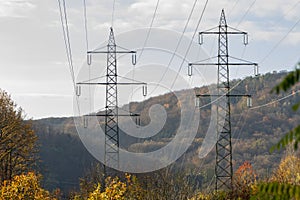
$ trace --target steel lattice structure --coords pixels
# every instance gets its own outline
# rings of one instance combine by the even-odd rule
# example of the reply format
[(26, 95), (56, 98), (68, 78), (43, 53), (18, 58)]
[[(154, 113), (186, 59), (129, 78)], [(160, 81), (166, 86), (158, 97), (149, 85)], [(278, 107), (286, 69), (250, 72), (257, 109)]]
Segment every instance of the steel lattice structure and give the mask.
[(117, 66), (116, 49), (116, 45), (113, 30), (111, 27), (107, 48), (107, 61), (106, 84), (107, 82), (106, 89), (106, 98), (105, 115), (106, 113), (105, 120), (105, 135), (106, 133), (105, 142), (105, 165), (110, 164), (110, 166), (114, 168), (118, 168), (119, 154), (119, 138), (118, 115), (118, 108), (117, 77)]
[[(217, 103), (217, 119), (216, 130), (217, 134), (216, 151), (216, 156), (215, 173), (216, 179), (215, 186), (215, 190), (226, 189), (232, 189), (232, 177), (233, 173), (232, 158), (232, 145), (231, 138), (232, 140), (231, 128), (230, 97), (246, 97), (250, 98), (251, 96), (247, 94), (246, 95), (232, 94), (231, 93), (229, 81), (230, 78), (229, 73), (229, 65), (251, 65), (255, 67), (255, 74), (257, 71), (257, 63), (245, 62), (241, 63), (233, 62), (229, 62), (228, 41), (228, 34), (240, 34), (244, 35), (244, 44), (246, 45), (248, 41), (246, 32), (242, 32), (232, 28), (230, 28), (234, 31), (228, 31), (228, 26), (226, 21), (225, 14), (224, 10), (222, 10), (218, 28), (218, 31), (209, 31), (199, 32), (199, 43), (202, 44), (203, 42), (203, 34), (218, 34), (218, 50), (217, 63), (190, 63), (188, 67), (195, 65), (213, 65), (217, 66), (218, 73), (217, 76), (217, 94), (205, 95), (197, 95), (197, 97), (214, 96), (218, 98)], [(251, 102), (251, 100), (246, 102)]]
[(100, 53), (107, 54), (106, 80), (106, 82), (80, 82), (76, 85), (106, 85), (105, 114), (98, 113), (96, 114), (90, 114), (85, 116), (100, 116), (105, 117), (105, 143), (104, 166), (105, 164), (104, 172), (107, 176), (107, 166), (111, 168), (118, 169), (119, 167), (119, 152), (120, 144), (118, 120), (119, 116), (134, 116), (138, 118), (139, 114), (129, 112), (128, 114), (119, 114), (118, 99), (118, 85), (143, 85), (143, 94), (146, 83), (132, 80), (132, 82), (118, 82), (117, 63), (117, 54), (125, 53), (132, 53), (132, 62), (135, 66), (136, 58), (136, 51), (131, 51), (117, 50), (117, 47), (114, 34), (113, 28), (110, 28), (109, 38), (107, 46), (107, 51), (101, 51), (97, 50), (93, 51), (88, 51), (88, 64), (91, 64), (91, 55)]
[(229, 79), (228, 54), (228, 42), (227, 25), (224, 10), (222, 10), (219, 26), (218, 55), (218, 81), (217, 83), (218, 95), (222, 95), (221, 99), (217, 103), (217, 126), (218, 140), (216, 146), (216, 163), (215, 172), (217, 181), (216, 182), (216, 189), (225, 185), (229, 188), (231, 188), (231, 181), (233, 172), (232, 163), (232, 155), (231, 132), (230, 109), (230, 96), (226, 95), (230, 92)]

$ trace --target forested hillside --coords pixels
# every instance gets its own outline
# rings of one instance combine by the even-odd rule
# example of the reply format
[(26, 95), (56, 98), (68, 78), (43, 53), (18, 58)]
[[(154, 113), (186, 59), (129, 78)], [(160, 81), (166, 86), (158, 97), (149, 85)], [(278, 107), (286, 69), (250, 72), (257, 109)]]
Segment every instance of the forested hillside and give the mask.
[[(300, 123), (300, 115), (292, 110), (292, 105), (300, 100), (300, 95), (297, 93), (293, 94), (293, 90), (281, 95), (270, 93), (271, 89), (286, 75), (286, 72), (277, 73), (273, 72), (261, 76), (253, 77), (248, 77), (243, 80), (235, 80), (231, 81), (231, 85), (235, 87), (232, 93), (246, 94), (251, 94), (253, 99), (253, 107), (249, 109), (246, 104), (246, 99), (240, 98), (232, 99), (232, 114), (233, 152), (234, 168), (236, 169), (246, 161), (249, 161), (257, 173), (259, 177), (264, 177), (269, 176), (273, 169), (277, 167), (284, 152), (276, 152), (270, 153), (270, 147), (276, 143), (285, 133)], [(88, 152), (80, 141), (72, 118), (49, 118), (33, 121), (33, 127), (39, 138), (40, 148), (40, 156), (41, 162), (39, 168), (44, 176), (44, 186), (48, 189), (60, 188), (65, 192), (79, 188), (79, 178), (84, 176), (85, 172), (87, 172), (96, 161)], [(142, 102), (134, 102), (130, 104), (131, 111), (141, 113), (141, 125), (149, 124), (149, 120), (148, 112), (151, 105), (158, 104), (164, 106), (167, 112), (167, 120), (166, 124), (159, 134), (145, 140), (138, 140), (121, 133), (121, 146), (131, 151), (140, 152), (152, 151), (161, 147), (169, 142), (176, 132), (180, 121), (180, 104), (172, 93), (150, 98)], [(186, 153), (173, 165), (172, 170), (183, 170), (187, 173), (189, 177), (193, 177), (201, 188), (209, 186), (214, 174), (214, 149), (203, 159), (199, 159), (198, 152), (206, 132), (210, 119), (210, 105), (201, 109), (201, 116), (200, 127), (193, 143)], [(207, 92), (207, 86), (195, 89), (197, 94)], [(203, 105), (209, 103), (209, 99), (203, 99)], [(276, 101), (288, 95), (290, 96), (279, 101)], [(188, 91), (180, 91), (183, 94)], [(196, 106), (193, 103), (189, 106)]]

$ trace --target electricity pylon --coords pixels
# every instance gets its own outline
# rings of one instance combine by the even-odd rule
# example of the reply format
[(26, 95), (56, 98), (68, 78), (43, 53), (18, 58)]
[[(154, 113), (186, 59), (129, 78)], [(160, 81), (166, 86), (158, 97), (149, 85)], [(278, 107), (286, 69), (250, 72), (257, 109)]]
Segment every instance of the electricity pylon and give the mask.
[[(229, 62), (229, 58), (235, 58), (229, 56), (228, 47), (228, 35), (235, 34), (242, 34), (244, 37), (244, 43), (246, 46), (248, 42), (247, 33), (238, 30), (227, 26), (224, 9), (222, 10), (220, 20), (218, 28), (217, 26), (218, 31), (211, 31), (216, 28), (209, 29), (209, 31), (199, 32), (199, 44), (203, 44), (203, 34), (218, 34), (218, 50), (217, 63), (189, 63), (189, 76), (192, 72), (192, 66), (197, 65), (213, 65), (217, 66), (218, 70), (217, 83), (217, 94), (212, 94), (208, 95), (202, 94), (197, 95), (198, 98), (208, 96), (212, 96), (217, 97), (217, 124), (216, 130), (217, 134), (216, 153), (215, 176), (216, 176), (215, 189), (217, 191), (221, 189), (232, 189), (232, 178), (233, 174), (232, 159), (232, 145), (231, 138), (232, 140), (231, 127), (231, 121), (230, 114), (231, 116), (230, 101), (231, 97), (248, 97), (247, 103), (249, 107), (252, 104), (251, 95), (247, 94), (231, 94), (231, 91), (229, 83), (230, 76), (229, 75), (229, 66), (233, 65), (237, 66), (246, 65), (250, 65), (254, 66), (254, 72), (257, 76), (258, 71), (258, 67), (257, 63), (252, 63), (241, 59), (237, 59), (244, 62)], [(228, 29), (232, 29), (232, 31), (228, 31)]]
[[(117, 46), (115, 40), (113, 28), (111, 26), (108, 43), (106, 51), (102, 51), (96, 50), (87, 52), (87, 61), (90, 66), (91, 62), (91, 54), (107, 54), (106, 80), (106, 82), (92, 82), (88, 81), (77, 83), (79, 85), (106, 85), (106, 97), (105, 114), (98, 113), (94, 114), (84, 115), (87, 116), (100, 116), (105, 117), (105, 143), (104, 166), (104, 173), (106, 177), (107, 171), (106, 167), (109, 166), (110, 168), (119, 169), (119, 152), (120, 144), (118, 120), (119, 116), (134, 116), (138, 118), (139, 114), (129, 112), (128, 114), (119, 114), (118, 99), (118, 85), (143, 85), (143, 95), (146, 96), (146, 83), (137, 81), (131, 80), (133, 82), (118, 82), (117, 63), (117, 54), (125, 54), (129, 53), (132, 54), (132, 64), (135, 65), (136, 63), (136, 51), (124, 50), (124, 48), (121, 50), (117, 50)], [(126, 78), (127, 80), (131, 79)]]

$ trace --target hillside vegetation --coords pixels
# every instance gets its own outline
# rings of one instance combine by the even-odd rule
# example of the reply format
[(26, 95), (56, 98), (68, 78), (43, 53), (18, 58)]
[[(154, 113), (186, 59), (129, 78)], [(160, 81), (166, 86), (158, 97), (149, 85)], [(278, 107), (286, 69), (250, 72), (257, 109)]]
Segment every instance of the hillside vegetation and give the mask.
[[(277, 95), (270, 92), (273, 87), (280, 82), (287, 72), (275, 73), (275, 72), (256, 77), (248, 77), (243, 80), (235, 80), (231, 81), (231, 86), (236, 86), (232, 93), (241, 94), (251, 94), (253, 99), (253, 109), (247, 108), (245, 99), (241, 98), (235, 98), (231, 100), (232, 106), (231, 119), (233, 138), (233, 161), (235, 172), (246, 160), (250, 163), (259, 178), (271, 177), (272, 173), (278, 166), (281, 159), (284, 154), (282, 151), (270, 153), (271, 146), (277, 143), (284, 134), (300, 123), (300, 115), (292, 110), (292, 105), (299, 101), (300, 97), (298, 93), (280, 101), (275, 101), (292, 93), (295, 88), (287, 93)], [(43, 183), (46, 188), (50, 190), (60, 187), (65, 194), (72, 190), (78, 189), (79, 185), (79, 178), (84, 176), (97, 161), (90, 155), (81, 142), (77, 134), (73, 119), (71, 118), (50, 118), (33, 121), (33, 128), (39, 138), (41, 163), (39, 167), (44, 177)], [(145, 140), (138, 140), (121, 132), (121, 146), (131, 151), (138, 152), (147, 152), (155, 150), (167, 144), (172, 138), (175, 135), (180, 122), (180, 104), (174, 94), (169, 93), (167, 94), (150, 98), (142, 102), (134, 102), (130, 103), (130, 108), (132, 112), (137, 112), (141, 113), (141, 124), (145, 125), (149, 123), (149, 119), (148, 112), (151, 105), (159, 104), (165, 107), (167, 114), (167, 122), (163, 129), (156, 135)], [(169, 168), (173, 171), (184, 171), (186, 176), (196, 183), (198, 188), (206, 188), (213, 187), (212, 180), (214, 173), (214, 167), (215, 157), (214, 148), (204, 159), (199, 159), (198, 153), (206, 133), (210, 120), (211, 111), (209, 106), (201, 109), (201, 117), (199, 129), (193, 143), (185, 154)], [(195, 88), (197, 94), (207, 92), (207, 87)], [(202, 99), (202, 105), (209, 103), (209, 99)], [(183, 95), (188, 91), (179, 91)], [(140, 176), (147, 176), (151, 174), (145, 174)], [(193, 101), (190, 106), (195, 106)]]

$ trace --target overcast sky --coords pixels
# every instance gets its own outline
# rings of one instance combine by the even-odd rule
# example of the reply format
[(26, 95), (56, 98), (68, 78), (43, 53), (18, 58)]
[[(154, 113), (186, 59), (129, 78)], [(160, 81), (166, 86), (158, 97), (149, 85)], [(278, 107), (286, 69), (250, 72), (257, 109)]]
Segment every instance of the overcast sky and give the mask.
[[(73, 93), (71, 77), (67, 63), (59, 12), (57, 0), (0, 0), (0, 88), (10, 93), (17, 104), (24, 109), (28, 117), (39, 118), (54, 116), (73, 116)], [(249, 45), (245, 48), (239, 40), (232, 40), (233, 45), (231, 52), (233, 56), (259, 63), (261, 73), (284, 70), (291, 70), (299, 60), (300, 44), (300, 24), (297, 23), (300, 18), (300, 0), (210, 0), (198, 30), (205, 30), (218, 25), (221, 9), (225, 9), (228, 25), (249, 32)], [(114, 30), (116, 34), (136, 29), (149, 27), (157, 0), (115, 0)], [(107, 40), (108, 30), (111, 24), (113, 0), (86, 0), (87, 4), (88, 40), (90, 49), (94, 48), (103, 42)], [(79, 71), (86, 58), (86, 48), (83, 13), (83, 0), (66, 0), (75, 73)], [(152, 27), (167, 29), (182, 32), (193, 4), (194, 0), (160, 0), (156, 16)], [(199, 0), (187, 29), (186, 36), (191, 38), (204, 5), (205, 0)], [(216, 42), (213, 37), (209, 37), (203, 47), (210, 57), (216, 54)], [(238, 76), (245, 77), (236, 70), (232, 72)]]

